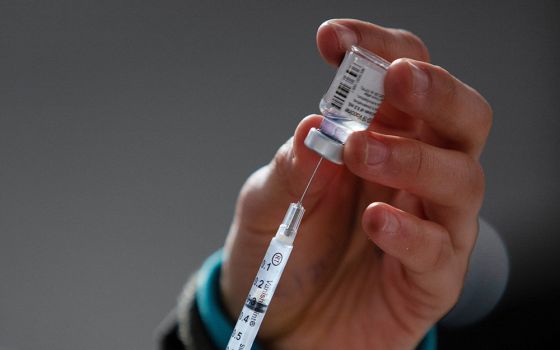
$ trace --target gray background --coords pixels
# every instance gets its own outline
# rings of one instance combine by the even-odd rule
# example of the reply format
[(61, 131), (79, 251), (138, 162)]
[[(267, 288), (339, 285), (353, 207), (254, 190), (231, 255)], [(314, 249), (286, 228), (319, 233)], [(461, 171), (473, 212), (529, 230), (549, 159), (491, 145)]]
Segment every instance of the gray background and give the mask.
[(555, 1), (460, 2), (390, 1), (223, 2), (155, 1), (62, 1), (0, 0), (0, 344), (10, 349), (153, 349), (152, 332), (171, 307), (183, 283), (208, 254), (223, 244), (239, 188), (250, 173), (268, 161), (304, 115), (318, 112), (317, 104), (335, 71), (320, 60), (315, 45), (316, 27), (327, 18), (352, 17), (411, 30), (422, 37), (431, 50), (432, 60), (479, 90), (494, 105), (495, 124), (482, 161), (487, 172), (487, 194), (482, 213), (502, 234), (512, 257), (512, 276), (502, 309), (558, 291), (557, 277), (560, 209), (559, 122), (558, 70), (559, 11)]

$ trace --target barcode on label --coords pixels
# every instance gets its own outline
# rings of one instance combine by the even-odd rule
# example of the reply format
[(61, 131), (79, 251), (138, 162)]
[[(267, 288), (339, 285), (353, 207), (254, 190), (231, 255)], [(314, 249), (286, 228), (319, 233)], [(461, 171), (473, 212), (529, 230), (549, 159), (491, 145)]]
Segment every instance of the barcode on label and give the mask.
[(339, 110), (341, 110), (348, 95), (353, 88), (356, 83), (356, 80), (362, 68), (361, 66), (354, 62), (346, 71), (341, 80), (335, 92), (332, 97), (331, 106)]

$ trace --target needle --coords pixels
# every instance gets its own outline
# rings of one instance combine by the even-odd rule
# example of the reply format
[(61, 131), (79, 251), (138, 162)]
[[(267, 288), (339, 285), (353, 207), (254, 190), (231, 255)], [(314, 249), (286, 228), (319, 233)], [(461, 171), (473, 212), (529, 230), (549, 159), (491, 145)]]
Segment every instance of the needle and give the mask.
[(321, 156), (310, 178), (309, 179), (304, 191), (298, 203), (299, 204), (301, 205), (306, 194), (319, 167), (320, 166), (323, 159)]

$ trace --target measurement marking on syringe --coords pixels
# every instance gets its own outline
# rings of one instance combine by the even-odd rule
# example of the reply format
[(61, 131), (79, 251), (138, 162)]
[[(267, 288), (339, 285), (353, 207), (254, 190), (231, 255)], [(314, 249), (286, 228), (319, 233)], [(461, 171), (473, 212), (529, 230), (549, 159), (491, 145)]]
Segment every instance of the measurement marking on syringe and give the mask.
[(246, 307), (256, 312), (260, 313), (264, 313), (269, 305), (259, 302), (256, 301), (255, 298), (247, 298), (247, 300), (245, 304)]
[(284, 219), (277, 232), (276, 236), (272, 239), (270, 244), (260, 265), (239, 317), (226, 347), (227, 350), (249, 350), (252, 346), (261, 324), (290, 255), (293, 247), (293, 240), (304, 212), (301, 203), (292, 203)]

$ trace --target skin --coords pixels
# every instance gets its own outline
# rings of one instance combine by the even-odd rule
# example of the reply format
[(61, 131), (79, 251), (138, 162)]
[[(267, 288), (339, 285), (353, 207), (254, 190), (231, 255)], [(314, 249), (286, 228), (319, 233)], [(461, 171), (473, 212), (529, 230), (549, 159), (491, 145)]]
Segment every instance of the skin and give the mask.
[[(477, 219), (484, 192), (484, 177), (479, 158), (491, 126), (492, 110), (482, 96), (442, 68), (429, 63), (428, 50), (420, 39), (407, 31), (385, 28), (357, 20), (343, 19), (324, 22), (318, 29), (317, 44), (322, 57), (330, 64), (337, 66), (350, 44), (356, 44), (380, 55), (392, 62), (385, 79), (385, 99), (369, 130), (352, 134), (344, 148), (344, 167), (323, 161), (304, 203), (306, 211), (291, 257), (259, 333), (259, 341), (270, 349), (413, 349), (431, 327), (455, 305), (462, 288), (469, 257), (478, 233)], [(289, 204), (298, 200), (319, 156), (302, 144), (309, 129), (320, 125), (322, 116), (311, 115), (301, 121), (291, 139), (279, 149), (273, 160), (250, 177), (241, 190), (234, 219), (226, 243), (220, 284), (225, 307), (233, 320), (237, 318), (264, 253)]]

